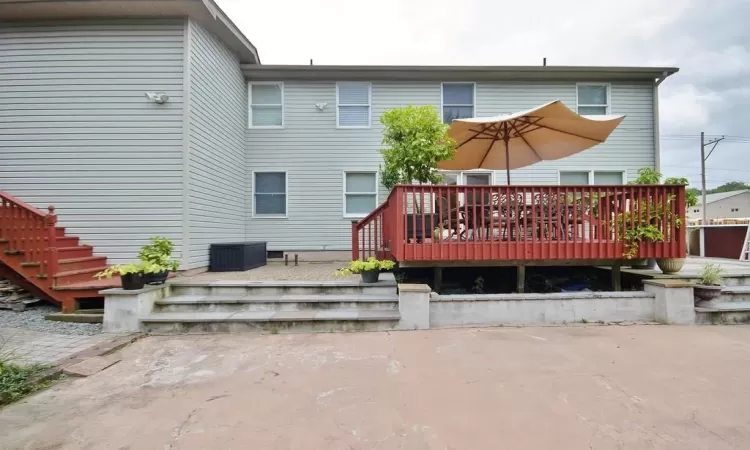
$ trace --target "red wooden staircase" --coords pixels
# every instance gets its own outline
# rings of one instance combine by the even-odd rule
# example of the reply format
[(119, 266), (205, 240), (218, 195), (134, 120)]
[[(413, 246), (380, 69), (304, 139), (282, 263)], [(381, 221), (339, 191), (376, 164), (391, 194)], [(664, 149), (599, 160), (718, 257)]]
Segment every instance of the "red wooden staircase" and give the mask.
[(56, 226), (57, 220), (54, 206), (49, 206), (46, 213), (4, 192), (0, 192), (0, 276), (6, 278), (39, 296), (58, 304), (64, 312), (73, 312), (77, 307), (78, 300), (101, 297), (99, 290), (120, 286), (120, 282), (118, 278), (98, 280), (92, 277), (98, 272), (108, 267), (106, 257), (93, 255), (93, 246), (80, 244), (78, 237), (66, 235), (65, 228)]

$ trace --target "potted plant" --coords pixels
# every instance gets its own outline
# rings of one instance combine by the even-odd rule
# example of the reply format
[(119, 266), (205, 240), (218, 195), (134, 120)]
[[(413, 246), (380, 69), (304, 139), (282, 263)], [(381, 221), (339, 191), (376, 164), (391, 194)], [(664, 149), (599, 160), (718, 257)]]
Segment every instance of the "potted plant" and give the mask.
[[(381, 183), (389, 190), (400, 184), (439, 184), (443, 180), (438, 168), (439, 161), (449, 160), (454, 156), (456, 142), (447, 134), (448, 126), (441, 121), (438, 111), (434, 106), (410, 106), (388, 110), (379, 118), (384, 127), (382, 143), (387, 147), (380, 151), (383, 156), (384, 163), (380, 168)], [(427, 206), (433, 203), (433, 199), (413, 195), (406, 204), (405, 219), (407, 239), (423, 240), (436, 228), (435, 213), (423, 214), (422, 205)]]
[(109, 279), (116, 275), (120, 276), (122, 288), (126, 290), (133, 290), (142, 289), (144, 286), (144, 276), (147, 270), (150, 270), (145, 263), (140, 262), (138, 263), (131, 263), (111, 266), (104, 270), (94, 275), (95, 278), (100, 279), (105, 278)]
[[(632, 260), (631, 267), (642, 269), (653, 269), (657, 263), (664, 273), (674, 273), (679, 271), (684, 263), (683, 258), (665, 259), (658, 261), (651, 259), (636, 259), (641, 242), (647, 241), (654, 242), (664, 241), (665, 237), (660, 225), (666, 221), (674, 221), (677, 228), (681, 228), (682, 218), (671, 210), (676, 197), (668, 194), (664, 200), (648, 196), (636, 203), (637, 208), (624, 213), (618, 214), (616, 223), (619, 228), (625, 247), (624, 258)], [(638, 178), (629, 184), (650, 185), (658, 185), (661, 181), (662, 174), (650, 168), (640, 168), (638, 172)], [(665, 180), (665, 184), (682, 185), (688, 183), (686, 178), (670, 178)], [(692, 201), (696, 201), (694, 194)], [(690, 203), (690, 198), (686, 203)]]
[[(697, 195), (695, 191), (688, 188), (689, 183), (687, 178), (683, 177), (673, 177), (665, 179), (664, 185), (683, 185), (686, 189), (686, 208), (694, 207), (697, 203)], [(665, 258), (657, 259), (657, 264), (664, 274), (669, 274), (676, 273), (680, 271), (684, 265), (686, 259), (684, 258)]]
[(696, 300), (703, 301), (709, 301), (719, 297), (722, 290), (722, 275), (723, 271), (718, 264), (705, 264), (699, 274), (699, 281), (694, 287), (694, 296)]
[(348, 266), (335, 272), (336, 275), (343, 276), (354, 274), (360, 274), (363, 283), (374, 283), (378, 281), (380, 272), (390, 270), (396, 265), (392, 260), (378, 260), (374, 257), (371, 257), (366, 260), (355, 260), (350, 262)]
[(170, 272), (176, 271), (179, 266), (179, 261), (171, 259), (171, 255), (174, 247), (172, 242), (167, 237), (150, 237), (150, 243), (142, 246), (139, 252), (139, 259), (149, 267), (149, 271), (144, 276), (144, 282), (147, 284), (163, 284), (166, 280)]

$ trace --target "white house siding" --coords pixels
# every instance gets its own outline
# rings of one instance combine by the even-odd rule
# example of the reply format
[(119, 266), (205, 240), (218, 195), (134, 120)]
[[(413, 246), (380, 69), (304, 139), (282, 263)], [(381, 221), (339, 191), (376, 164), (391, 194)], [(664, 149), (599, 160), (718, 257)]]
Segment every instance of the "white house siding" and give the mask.
[[(350, 220), (343, 217), (343, 170), (377, 170), (382, 159), (378, 151), (381, 147), (382, 130), (378, 117), (387, 109), (408, 104), (441, 106), (441, 82), (408, 82), (376, 81), (372, 83), (372, 127), (368, 129), (336, 129), (336, 85), (335, 81), (306, 81), (284, 80), (284, 129), (247, 129), (247, 171), (288, 170), (288, 219), (251, 218), (247, 223), (247, 237), (252, 240), (266, 240), (272, 250), (340, 250), (350, 248)], [(520, 184), (557, 184), (559, 170), (626, 170), (629, 179), (634, 179), (637, 168), (655, 165), (653, 140), (652, 85), (647, 82), (612, 82), (611, 87), (611, 113), (629, 115), (605, 144), (563, 160), (543, 163), (511, 172), (512, 182)], [(521, 82), (504, 81), (500, 82), (478, 82), (476, 89), (476, 115), (486, 116), (526, 109), (558, 98), (573, 109), (576, 105), (576, 82)], [(495, 183), (504, 183), (505, 172), (495, 172)], [(252, 209), (252, 178), (249, 179), (249, 204)], [(328, 103), (322, 112), (315, 107), (316, 103)], [(379, 201), (384, 201), (388, 193), (381, 188)]]
[(245, 131), (247, 120), (247, 99), (246, 84), (237, 58), (217, 37), (194, 22), (189, 22), (190, 63), (189, 139), (190, 145), (189, 168), (189, 259), (183, 263), (182, 269), (208, 266), (209, 245), (213, 243), (245, 240), (246, 195)]
[[(726, 198), (708, 203), (707, 206), (707, 218), (712, 219), (741, 218), (746, 218), (750, 217), (750, 192), (745, 192)], [(698, 205), (688, 209), (688, 217), (692, 219), (702, 219), (702, 210), (701, 197), (699, 196), (698, 201)]]
[[(183, 20), (122, 20), (117, 21), (63, 21), (31, 23), (0, 23), (0, 189), (40, 208), (52, 204), (57, 207), (60, 223), (84, 242), (95, 245), (97, 253), (109, 256), (116, 263), (134, 258), (139, 247), (152, 235), (166, 235), (174, 241), (179, 253), (182, 245), (182, 190)], [(144, 92), (166, 92), (170, 98), (166, 104), (159, 105), (145, 99)]]

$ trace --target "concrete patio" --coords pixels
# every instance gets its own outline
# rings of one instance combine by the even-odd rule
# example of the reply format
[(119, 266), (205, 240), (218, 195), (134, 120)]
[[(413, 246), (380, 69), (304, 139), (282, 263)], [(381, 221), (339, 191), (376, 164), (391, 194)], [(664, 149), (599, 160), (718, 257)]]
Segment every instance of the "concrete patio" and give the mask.
[(471, 329), (412, 332), (294, 335), (227, 335), (148, 337), (116, 353), (123, 361), (89, 378), (68, 380), (0, 412), (0, 448), (5, 449), (228, 449), (625, 449), (745, 449), (750, 441), (750, 410), (748, 380), (750, 376), (750, 327), (642, 326), (589, 326)]

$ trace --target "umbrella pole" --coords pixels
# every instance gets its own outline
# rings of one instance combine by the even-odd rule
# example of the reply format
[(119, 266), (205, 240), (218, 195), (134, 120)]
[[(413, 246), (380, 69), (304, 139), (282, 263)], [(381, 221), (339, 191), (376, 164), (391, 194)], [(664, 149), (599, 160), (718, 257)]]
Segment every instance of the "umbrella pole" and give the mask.
[(509, 139), (506, 138), (504, 141), (505, 141), (506, 158), (506, 169), (507, 181), (507, 185), (510, 185), (510, 173), (509, 152)]

